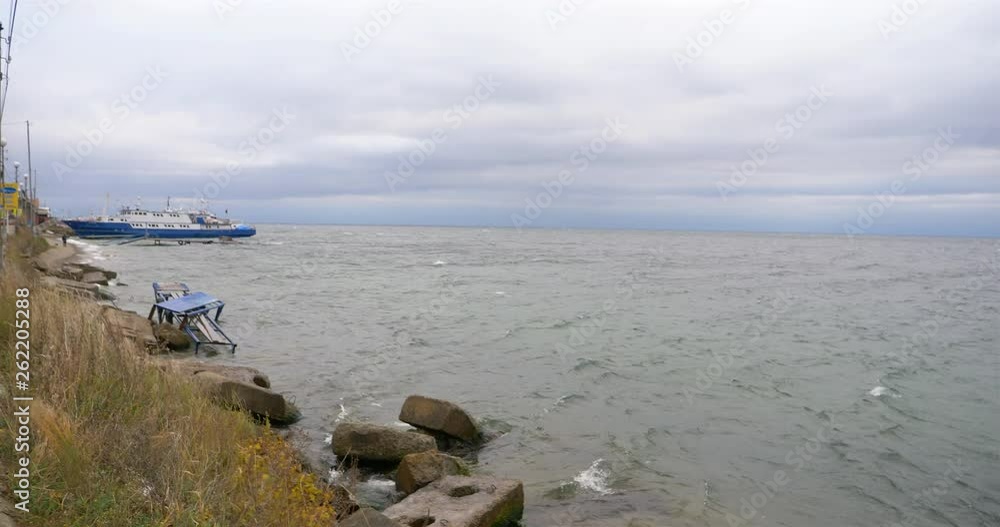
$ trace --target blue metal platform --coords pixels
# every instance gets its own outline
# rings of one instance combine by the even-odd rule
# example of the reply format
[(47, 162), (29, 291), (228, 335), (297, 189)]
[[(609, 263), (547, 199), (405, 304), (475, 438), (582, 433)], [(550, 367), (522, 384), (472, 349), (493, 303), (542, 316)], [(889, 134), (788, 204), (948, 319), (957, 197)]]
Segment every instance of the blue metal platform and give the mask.
[[(168, 323), (173, 323), (174, 318), (178, 319), (180, 329), (190, 336), (195, 343), (195, 353), (197, 354), (202, 344), (229, 346), (234, 353), (237, 345), (222, 330), (218, 324), (218, 320), (225, 305), (223, 301), (202, 292), (191, 292), (189, 287), (182, 283), (168, 283), (162, 284), (153, 282), (153, 289), (156, 302), (150, 310), (149, 319), (157, 316), (159, 323), (163, 323), (165, 318)], [(209, 314), (216, 309), (214, 317)]]

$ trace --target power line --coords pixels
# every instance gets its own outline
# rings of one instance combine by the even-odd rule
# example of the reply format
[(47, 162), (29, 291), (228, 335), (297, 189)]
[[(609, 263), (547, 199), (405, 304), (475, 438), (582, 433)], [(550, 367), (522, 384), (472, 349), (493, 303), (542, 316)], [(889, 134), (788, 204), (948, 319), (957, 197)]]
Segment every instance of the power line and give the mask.
[(0, 96), (0, 120), (2, 120), (6, 104), (6, 100), (9, 89), (11, 55), (12, 49), (12, 42), (17, 12), (18, 0), (12, 0), (10, 7), (10, 12), (7, 30), (8, 30), (8, 35), (6, 39), (7, 49), (6, 57), (3, 62), (4, 69), (2, 77), (3, 87), (3, 92)]
[[(11, 0), (10, 15), (8, 21), (7, 36), (4, 40), (2, 36), (3, 28), (0, 24), (0, 57), (2, 72), (0, 72), (0, 87), (2, 87), (2, 94), (0, 94), (0, 121), (1, 123), (5, 107), (7, 94), (9, 90), (9, 76), (12, 47), (12, 40), (15, 24), (18, 0)], [(0, 268), (3, 268), (3, 253), (6, 248), (7, 236), (7, 227), (9, 219), (9, 215), (6, 209), (5, 161), (3, 157), (3, 146), (0, 146), (0, 180), (3, 184), (3, 218), (2, 235), (0, 235)], [(6, 57), (3, 56), (3, 42), (6, 42)]]

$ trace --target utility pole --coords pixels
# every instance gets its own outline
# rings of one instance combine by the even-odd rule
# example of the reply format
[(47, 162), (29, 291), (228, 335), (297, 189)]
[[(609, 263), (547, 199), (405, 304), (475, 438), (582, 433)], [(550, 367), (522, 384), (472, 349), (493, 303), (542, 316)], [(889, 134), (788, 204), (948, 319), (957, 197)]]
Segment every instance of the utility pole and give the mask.
[(35, 184), (35, 176), (32, 170), (31, 155), (30, 126), (30, 121), (25, 120), (26, 128), (28, 164), (29, 185), (26, 194), (28, 198), (28, 209), (29, 214), (28, 219), (28, 228), (34, 237), (35, 211), (35, 205), (32, 190)]
[[(6, 248), (7, 225), (6, 194), (4, 149), (6, 145), (6, 139), (2, 137), (2, 133), (0, 133), (0, 196), (0, 200), (3, 216), (3, 231), (0, 237), (0, 269), (3, 269), (5, 258), (4, 252)], [(5, 41), (2, 35), (4, 27), (0, 23), (0, 43)], [(3, 108), (0, 104), (0, 125), (2, 125)], [(2, 71), (0, 71), (0, 85), (2, 85), (4, 78)], [(0, 46), (0, 63), (5, 60), (2, 56), (2, 46)], [(8, 57), (10, 47), (8, 42)]]
[(2, 225), (2, 233), (0, 233), (0, 269), (3, 269), (4, 259), (4, 252), (6, 248), (7, 236), (7, 225), (8, 215), (6, 203), (6, 199), (5, 162), (5, 148), (7, 143), (6, 139), (0, 136), (0, 207), (2, 207), (3, 220)]

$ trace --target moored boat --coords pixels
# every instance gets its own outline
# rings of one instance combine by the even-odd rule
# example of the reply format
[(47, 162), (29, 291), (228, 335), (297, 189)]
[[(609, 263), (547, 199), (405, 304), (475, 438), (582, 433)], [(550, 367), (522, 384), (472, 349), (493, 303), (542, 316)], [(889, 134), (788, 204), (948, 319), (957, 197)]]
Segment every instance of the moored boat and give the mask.
[(232, 238), (250, 237), (256, 235), (256, 229), (251, 225), (235, 222), (225, 218), (220, 218), (206, 210), (196, 212), (168, 209), (160, 211), (146, 210), (137, 208), (123, 207), (117, 215), (65, 220), (66, 224), (81, 238), (139, 238), (185, 240), (211, 239), (227, 237)]

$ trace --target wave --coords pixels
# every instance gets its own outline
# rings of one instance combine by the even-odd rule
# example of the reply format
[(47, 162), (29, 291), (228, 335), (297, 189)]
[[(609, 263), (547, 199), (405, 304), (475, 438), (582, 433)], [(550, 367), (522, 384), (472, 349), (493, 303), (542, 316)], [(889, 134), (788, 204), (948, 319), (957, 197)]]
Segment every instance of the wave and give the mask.
[(100, 246), (77, 239), (68, 239), (67, 243), (71, 244), (77, 247), (84, 263), (107, 260), (107, 257), (102, 254)]
[(338, 406), (340, 406), (340, 411), (334, 422), (337, 423), (341, 422), (343, 420), (348, 416), (350, 412), (345, 408), (345, 407), (342, 403)]
[(867, 393), (873, 397), (877, 397), (888, 396), (894, 398), (899, 398), (900, 396), (894, 393), (888, 388), (884, 386), (876, 386)]
[(605, 460), (602, 458), (593, 462), (590, 467), (574, 477), (574, 481), (582, 488), (596, 492), (600, 494), (607, 495), (612, 493), (611, 489), (607, 486), (611, 473), (610, 469), (606, 467)]

